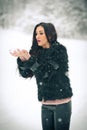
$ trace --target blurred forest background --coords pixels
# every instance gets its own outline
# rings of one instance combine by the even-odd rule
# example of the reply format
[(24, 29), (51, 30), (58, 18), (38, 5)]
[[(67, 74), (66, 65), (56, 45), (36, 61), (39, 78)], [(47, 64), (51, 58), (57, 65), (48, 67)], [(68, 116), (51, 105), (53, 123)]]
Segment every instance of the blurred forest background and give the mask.
[(43, 22), (41, 21), (48, 22), (52, 22), (56, 27), (59, 37), (68, 38), (83, 39), (87, 40), (87, 0), (43, 0), (45, 1), (39, 0), (0, 0), (0, 29), (7, 29), (11, 28), (12, 29), (17, 29), (24, 32), (29, 33), (31, 34), (34, 27), (38, 22)]

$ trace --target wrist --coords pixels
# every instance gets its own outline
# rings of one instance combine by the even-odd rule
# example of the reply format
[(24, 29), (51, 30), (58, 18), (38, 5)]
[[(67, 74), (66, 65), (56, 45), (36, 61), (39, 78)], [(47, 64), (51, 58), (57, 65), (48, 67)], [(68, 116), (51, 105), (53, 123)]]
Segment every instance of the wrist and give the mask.
[(21, 56), (19, 57), (21, 61), (25, 61), (26, 59), (23, 57)]

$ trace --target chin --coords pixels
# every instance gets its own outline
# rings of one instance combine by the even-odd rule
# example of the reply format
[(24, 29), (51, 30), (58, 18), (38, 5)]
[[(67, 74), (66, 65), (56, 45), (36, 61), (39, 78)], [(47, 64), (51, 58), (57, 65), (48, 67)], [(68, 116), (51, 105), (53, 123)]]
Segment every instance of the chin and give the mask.
[(43, 46), (39, 43), (38, 42), (38, 46), (42, 46), (41, 47)]

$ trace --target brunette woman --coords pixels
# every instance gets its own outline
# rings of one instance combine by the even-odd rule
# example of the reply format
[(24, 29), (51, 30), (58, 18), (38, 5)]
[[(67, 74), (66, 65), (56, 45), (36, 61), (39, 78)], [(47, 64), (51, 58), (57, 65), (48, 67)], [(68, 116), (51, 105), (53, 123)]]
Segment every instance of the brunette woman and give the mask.
[(22, 50), (18, 49), (13, 51), (15, 52), (11, 52), (12, 55), (17, 57), (17, 61), (19, 72), (24, 78), (30, 78), (34, 76), (36, 77), (36, 81), (38, 89), (38, 99), (42, 104), (42, 110), (41, 114), (42, 120), (42, 129), (45, 130), (69, 130), (70, 126), (71, 112), (71, 100), (73, 93), (72, 94), (72, 89), (70, 84), (70, 80), (68, 74), (68, 59), (67, 50), (65, 46), (61, 44), (57, 41), (57, 33), (53, 24), (51, 23), (46, 23), (42, 22), (42, 23), (37, 24), (34, 29), (33, 36), (32, 44), (31, 48), (29, 52), (26, 50)]

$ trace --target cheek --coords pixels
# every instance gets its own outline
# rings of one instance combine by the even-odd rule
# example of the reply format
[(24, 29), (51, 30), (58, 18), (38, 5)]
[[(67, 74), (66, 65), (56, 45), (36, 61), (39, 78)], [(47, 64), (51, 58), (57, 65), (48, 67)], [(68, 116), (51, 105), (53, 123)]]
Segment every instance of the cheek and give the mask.
[(47, 36), (44, 36), (44, 40), (47, 41), (48, 41), (46, 37)]

